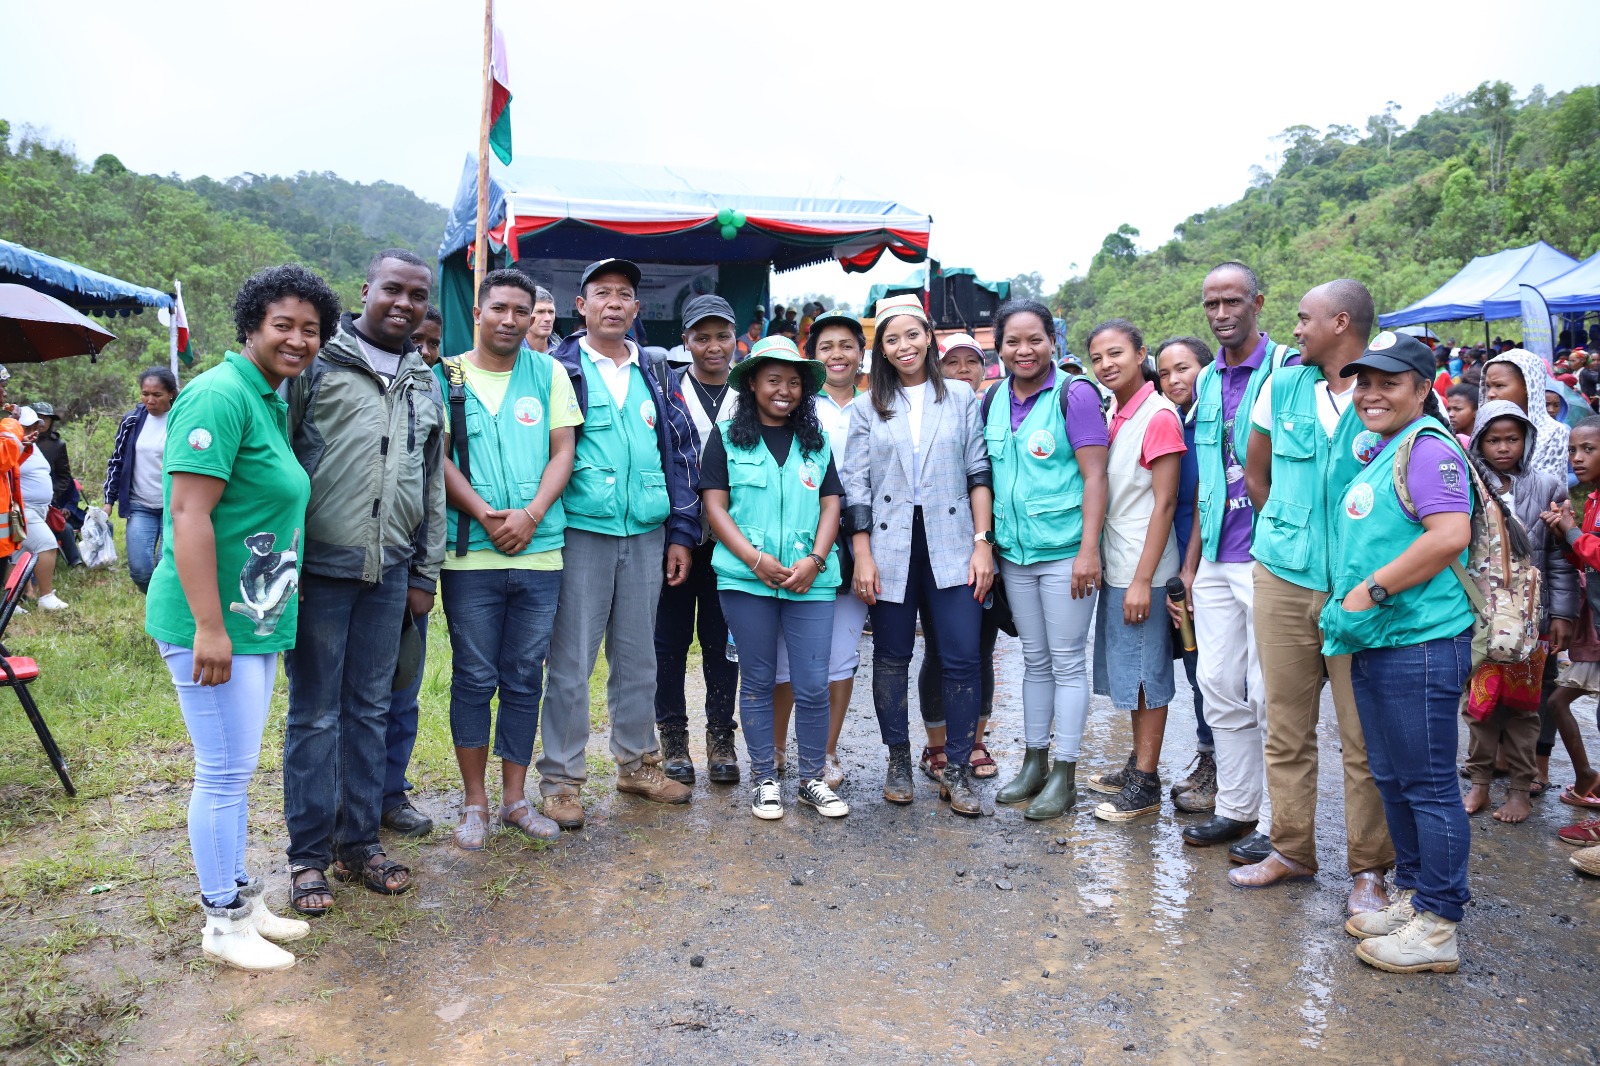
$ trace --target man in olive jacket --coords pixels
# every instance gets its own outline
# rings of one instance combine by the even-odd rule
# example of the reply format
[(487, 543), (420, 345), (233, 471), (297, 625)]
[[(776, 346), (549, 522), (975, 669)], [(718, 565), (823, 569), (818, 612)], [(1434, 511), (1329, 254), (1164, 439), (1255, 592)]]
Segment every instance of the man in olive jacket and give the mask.
[(332, 903), (322, 873), (335, 862), (335, 875), (390, 895), (410, 888), (409, 870), (386, 859), (378, 839), (385, 783), (387, 721), (405, 617), (425, 618), (433, 603), (445, 542), (444, 407), (437, 381), (408, 340), (425, 315), (431, 293), (431, 272), (418, 256), (402, 250), (387, 250), (373, 257), (362, 292), (363, 310), (357, 318), (348, 315), (305, 373), (291, 382), (288, 395), (292, 446), (311, 479), (296, 647), (286, 655), (289, 701), (284, 757), (285, 813), (289, 834), (288, 854), (296, 909), (317, 912)]

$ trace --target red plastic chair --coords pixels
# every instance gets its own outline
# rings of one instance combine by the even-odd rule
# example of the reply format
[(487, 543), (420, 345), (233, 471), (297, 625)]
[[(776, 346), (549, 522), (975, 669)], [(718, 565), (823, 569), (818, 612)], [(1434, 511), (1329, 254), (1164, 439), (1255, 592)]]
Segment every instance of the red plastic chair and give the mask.
[[(40, 677), (40, 668), (33, 658), (14, 656), (0, 642), (0, 687), (14, 688), (25, 712), (69, 797), (76, 795), (76, 790), (70, 777), (66, 763), (28, 688), (28, 684)], [(21, 599), (23, 590), (31, 579), (37, 558), (30, 552), (19, 552), (11, 557), (11, 568), (4, 587), (4, 598), (0, 602), (0, 639), (4, 633)]]

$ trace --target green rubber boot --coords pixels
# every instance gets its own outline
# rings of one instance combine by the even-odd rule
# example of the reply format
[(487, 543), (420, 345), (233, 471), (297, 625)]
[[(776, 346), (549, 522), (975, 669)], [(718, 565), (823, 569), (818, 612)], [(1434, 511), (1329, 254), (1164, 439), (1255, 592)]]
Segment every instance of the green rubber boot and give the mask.
[(1023, 761), (1017, 776), (1002, 787), (996, 795), (996, 802), (1006, 804), (1020, 803), (1034, 798), (1044, 786), (1048, 769), (1048, 748), (1026, 748)]
[(1043, 787), (1023, 813), (1027, 820), (1047, 820), (1059, 818), (1074, 805), (1076, 800), (1075, 763), (1057, 760), (1052, 766)]

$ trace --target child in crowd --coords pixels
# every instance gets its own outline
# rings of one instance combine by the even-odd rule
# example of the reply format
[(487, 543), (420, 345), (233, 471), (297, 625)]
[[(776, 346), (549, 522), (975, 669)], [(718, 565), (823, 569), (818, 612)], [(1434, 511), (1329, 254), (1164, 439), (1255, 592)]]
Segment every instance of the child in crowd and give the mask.
[(1533, 562), (1543, 576), (1540, 628), (1548, 649), (1542, 677), (1528, 680), (1539, 689), (1525, 694), (1529, 704), (1525, 709), (1512, 708), (1503, 700), (1481, 719), (1470, 717), (1467, 767), (1472, 783), (1463, 803), (1469, 815), (1486, 808), (1497, 753), (1504, 753), (1511, 772), (1507, 798), (1492, 816), (1508, 824), (1524, 821), (1531, 812), (1529, 794), (1536, 776), (1534, 753), (1540, 726), (1538, 696), (1555, 685), (1559, 653), (1567, 649), (1579, 610), (1578, 580), (1572, 564), (1562, 552), (1559, 538), (1540, 521), (1540, 513), (1564, 493), (1564, 484), (1554, 475), (1531, 470), (1525, 460), (1537, 447), (1537, 429), (1520, 408), (1509, 400), (1490, 400), (1482, 405), (1468, 455), (1481, 472), (1488, 487), (1498, 493), (1529, 535)]
[(1140, 331), (1126, 319), (1112, 319), (1096, 327), (1089, 335), (1090, 357), (1097, 379), (1114, 394), (1108, 457), (1109, 499), (1102, 541), (1104, 588), (1097, 610), (1094, 655), (1094, 693), (1110, 697), (1115, 708), (1131, 712), (1136, 766), (1125, 773), (1122, 792), (1096, 807), (1095, 817), (1109, 821), (1125, 821), (1160, 811), (1158, 766), (1168, 706), (1174, 693), (1170, 622), (1166, 608), (1165, 582), (1179, 573), (1179, 560), (1173, 528), (1184, 439), (1175, 405), (1157, 392)]
[(1452, 430), (1464, 448), (1470, 450), (1472, 437), (1476, 426), (1479, 403), (1479, 391), (1477, 386), (1463, 383), (1451, 386), (1446, 395), (1446, 407)]

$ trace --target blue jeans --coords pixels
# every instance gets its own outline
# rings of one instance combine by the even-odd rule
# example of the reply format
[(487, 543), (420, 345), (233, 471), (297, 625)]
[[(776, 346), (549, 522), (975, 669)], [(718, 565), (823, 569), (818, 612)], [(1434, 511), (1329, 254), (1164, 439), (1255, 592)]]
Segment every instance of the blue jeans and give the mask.
[(413, 787), (406, 775), (419, 728), (419, 696), (425, 672), (428, 615), (413, 618), (422, 643), (423, 661), (409, 686), (391, 693), (386, 729), (386, 768), (382, 811), (386, 813), (406, 802), (406, 794)]
[(289, 862), (293, 867), (324, 869), (335, 859), (357, 864), (381, 850), (378, 837), (385, 788), (387, 724), (408, 586), (407, 565), (393, 566), (377, 585), (303, 572), (296, 645), (285, 657), (289, 694), (283, 766)]
[(1187, 679), (1191, 687), (1196, 724), (1197, 752), (1214, 752), (1213, 732), (1205, 719), (1203, 699), (1197, 679), (1198, 650), (1192, 652), (1183, 650), (1181, 653)]
[(1357, 651), (1352, 658), (1352, 682), (1357, 710), (1366, 739), (1369, 765), (1383, 802), (1388, 830), (1395, 846), (1395, 887), (1415, 889), (1414, 907), (1459, 922), (1469, 896), (1467, 876), (1471, 838), (1468, 818), (1462, 803), (1456, 769), (1459, 700), (1471, 669), (1471, 632), (1401, 648)]
[(753, 776), (759, 780), (775, 775), (773, 698), (780, 633), (786, 649), (794, 700), (794, 716), (802, 781), (822, 777), (829, 722), (828, 670), (832, 638), (834, 603), (832, 599), (788, 600), (724, 589), (720, 594), (722, 609), (739, 650), (740, 697), (739, 712)]
[(135, 585), (142, 593), (148, 591), (148, 586), (159, 558), (158, 550), (163, 524), (163, 511), (130, 506), (126, 517), (125, 534), (125, 543), (128, 571)]
[(966, 584), (943, 589), (936, 586), (928, 554), (920, 508), (913, 519), (911, 555), (904, 601), (897, 604), (880, 598), (870, 609), (874, 640), (874, 703), (883, 742), (890, 746), (909, 743), (909, 694), (908, 669), (914, 648), (918, 611), (932, 619), (942, 671), (942, 694), (946, 725), (946, 756), (949, 766), (967, 766), (982, 706), (982, 673), (979, 650), (984, 611)]
[(491, 699), (499, 693), (494, 754), (505, 761), (528, 767), (538, 729), (544, 665), (562, 586), (562, 572), (513, 569), (443, 571), (441, 585), (453, 652), (450, 712), (452, 740), (457, 748), (486, 748), (490, 741)]
[(202, 895), (211, 906), (228, 906), (248, 879), (245, 863), (248, 830), (247, 788), (256, 769), (277, 668), (277, 654), (233, 655), (231, 680), (219, 686), (203, 686), (193, 682), (193, 654), (191, 649), (156, 641), (172, 676), (183, 718), (195, 753), (195, 777), (188, 810), (188, 833)]

